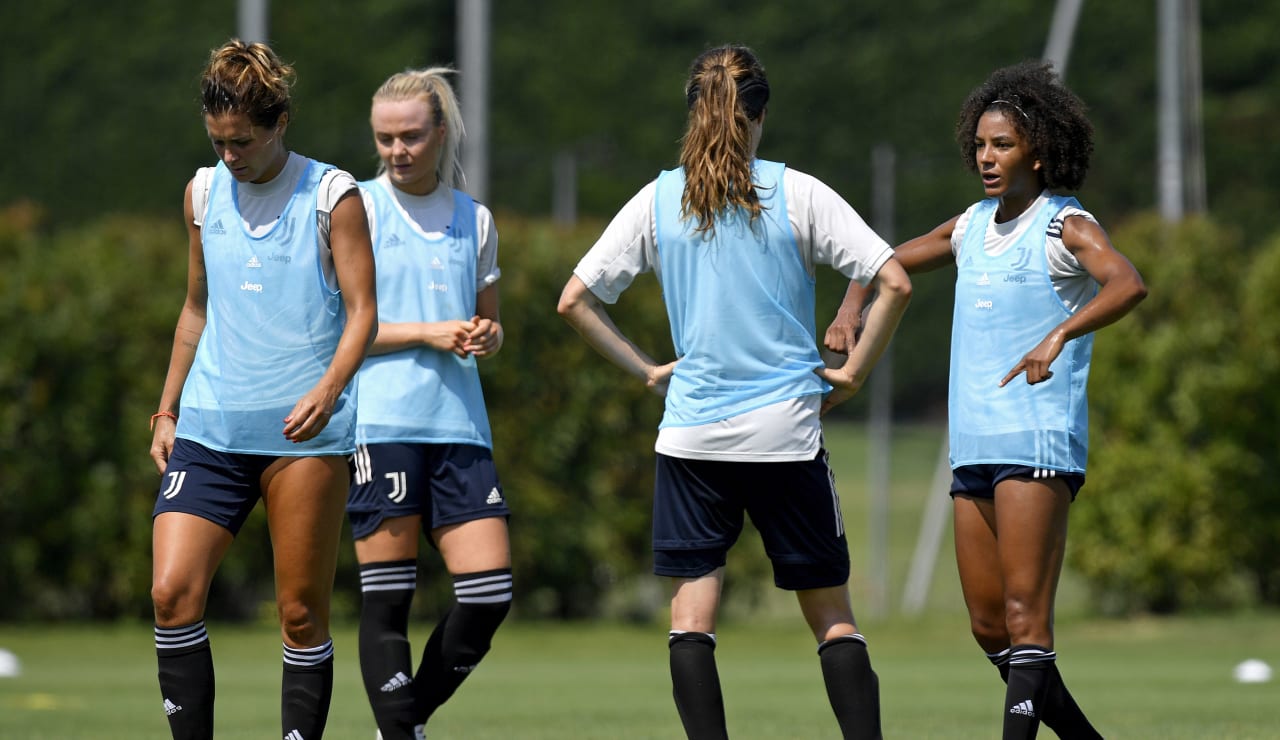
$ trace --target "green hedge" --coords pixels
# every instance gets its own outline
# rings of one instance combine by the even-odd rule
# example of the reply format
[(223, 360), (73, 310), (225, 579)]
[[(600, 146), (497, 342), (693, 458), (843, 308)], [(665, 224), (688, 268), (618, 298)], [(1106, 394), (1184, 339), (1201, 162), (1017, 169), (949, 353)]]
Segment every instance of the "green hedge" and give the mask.
[(1089, 579), (1103, 608), (1120, 611), (1140, 609), (1160, 612), (1280, 600), (1280, 506), (1274, 475), (1280, 455), (1276, 423), (1280, 404), (1280, 238), (1261, 245), (1244, 245), (1230, 230), (1196, 219), (1174, 228), (1152, 217), (1137, 220), (1113, 236), (1143, 274), (1151, 293), (1132, 315), (1098, 333), (1090, 391), (1092, 440), (1089, 479), (1073, 515), (1073, 564)]

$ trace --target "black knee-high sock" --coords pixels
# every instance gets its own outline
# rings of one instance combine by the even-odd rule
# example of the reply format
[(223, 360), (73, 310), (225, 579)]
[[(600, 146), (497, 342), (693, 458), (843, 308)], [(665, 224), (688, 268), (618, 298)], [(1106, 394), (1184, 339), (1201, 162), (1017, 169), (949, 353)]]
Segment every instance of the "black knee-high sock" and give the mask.
[(1003, 725), (1003, 740), (1032, 740), (1036, 737), (1041, 720), (1041, 715), (1046, 702), (1046, 695), (1055, 653), (1039, 645), (1016, 645), (1011, 648)]
[(1092, 725), (1069, 692), (1060, 674), (1055, 661), (1049, 664), (1050, 675), (1045, 700), (1045, 708), (1042, 721), (1060, 737), (1065, 740), (1101, 740), (1102, 736)]
[(283, 650), (282, 697), (282, 727), (285, 740), (318, 740), (323, 737), (333, 689), (334, 643), (330, 640), (319, 646), (308, 648), (291, 648), (285, 644)]
[(360, 569), (362, 596), (362, 608), (359, 627), (359, 656), (362, 678), (376, 723), (384, 740), (414, 740), (414, 726), (418, 723), (412, 684), (413, 666), (407, 631), (410, 608), (415, 593), (417, 567), (414, 559), (365, 564)]
[(424, 724), (435, 710), (449, 699), (489, 650), (492, 638), (510, 610), (513, 588), (511, 568), (494, 570), (454, 576), (455, 604), (436, 626), (424, 649), (422, 661), (414, 678), (415, 695), (417, 699), (418, 724)]
[(986, 653), (986, 657), (997, 669), (1003, 682), (1007, 685), (1009, 673), (1009, 661), (1011, 653), (1010, 647), (995, 653)]
[(878, 678), (871, 666), (865, 638), (860, 634), (852, 634), (825, 641), (817, 647), (829, 700), (846, 740), (878, 740), (882, 737), (879, 704)]
[(210, 645), (204, 621), (190, 625), (172, 628), (155, 627), (155, 642), (157, 655), (159, 684), (172, 735), (175, 740), (205, 740), (213, 737), (213, 715), (215, 691), (214, 670)]
[[(1048, 678), (1041, 721), (1064, 740), (1101, 740), (1102, 736), (1092, 725), (1069, 692), (1059, 672), (1055, 659), (1050, 665), (1049, 670), (1051, 674)], [(1008, 683), (1009, 670), (1010, 648), (996, 653), (988, 653), (987, 657), (998, 669), (1003, 680)]]
[(723, 698), (714, 655), (715, 639), (714, 634), (672, 631), (669, 635), (670, 667), (674, 700), (687, 736), (691, 740), (728, 740)]

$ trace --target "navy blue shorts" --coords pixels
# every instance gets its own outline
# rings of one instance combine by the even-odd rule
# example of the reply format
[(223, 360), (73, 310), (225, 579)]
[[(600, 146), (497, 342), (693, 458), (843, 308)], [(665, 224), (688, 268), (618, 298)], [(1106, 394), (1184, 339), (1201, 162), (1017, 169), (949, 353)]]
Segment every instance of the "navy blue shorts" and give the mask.
[(953, 479), (950, 491), (951, 496), (961, 495), (977, 498), (993, 499), (996, 485), (1003, 480), (1016, 477), (1036, 480), (1059, 479), (1067, 485), (1073, 501), (1086, 480), (1084, 474), (1041, 469), (1022, 465), (996, 464), (980, 464), (963, 466), (953, 469)]
[(462, 444), (385, 443), (359, 446), (351, 458), (352, 480), (348, 498), (347, 509), (354, 539), (361, 539), (373, 533), (385, 518), (421, 515), (424, 534), (442, 526), (491, 517), (510, 517), (490, 449), (481, 446)]
[(745, 513), (759, 532), (773, 567), (775, 585), (784, 590), (800, 590), (840, 586), (849, 581), (850, 563), (839, 500), (824, 449), (811, 461), (764, 463), (692, 460), (657, 454), (653, 525), (654, 573), (664, 576), (695, 579), (725, 565), (727, 553), (742, 531)]
[(221, 452), (183, 438), (176, 438), (161, 483), (152, 517), (167, 512), (181, 512), (199, 516), (226, 528), (234, 535), (238, 533), (262, 495), (261, 483), (262, 475), (279, 456)]

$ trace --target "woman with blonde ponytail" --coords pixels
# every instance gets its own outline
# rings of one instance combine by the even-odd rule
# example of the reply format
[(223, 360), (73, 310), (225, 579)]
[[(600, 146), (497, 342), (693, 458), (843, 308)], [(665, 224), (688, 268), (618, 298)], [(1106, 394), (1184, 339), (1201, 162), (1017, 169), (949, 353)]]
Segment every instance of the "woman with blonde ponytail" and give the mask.
[[(464, 130), (456, 97), (448, 80), (449, 69), (439, 67), (392, 74), (373, 95), (370, 121), (380, 165), (377, 177), (361, 184), (374, 241), (380, 330), (358, 379), (357, 450), (347, 508), (360, 567), (362, 600), (359, 640), (361, 673), (382, 740), (413, 740), (422, 736), (427, 721), (478, 665), (512, 604), (512, 578), (507, 526), (508, 508), (492, 457), (492, 439), (476, 361), (494, 356), (504, 343), (499, 316), (497, 234), (490, 211), (459, 189), (464, 182), (458, 153)], [(424, 534), (439, 552), (453, 580), (454, 604), (437, 622), (415, 671), (408, 635), (408, 618), (416, 586), (419, 539)]]
[[(726, 738), (727, 726), (715, 660), (716, 622), (727, 554), (748, 515), (763, 538), (778, 588), (794, 591), (816, 643), (829, 699), (845, 738), (880, 737), (878, 682), (852, 612), (848, 588), (849, 556), (840, 509), (822, 441), (821, 413), (857, 392), (885, 348), (910, 298), (910, 283), (888, 247), (841, 197), (817, 179), (779, 163), (756, 158), (770, 97), (767, 74), (749, 48), (725, 45), (704, 52), (694, 61), (684, 91), (689, 114), (678, 169), (663, 172), (631, 199), (576, 267), (561, 296), (558, 312), (602, 355), (665, 398), (665, 413), (658, 432), (653, 537), (655, 573), (672, 579), (671, 626), (668, 640), (674, 699), (688, 738)], [(856, 347), (829, 368), (820, 356), (815, 333), (815, 266), (826, 265), (878, 293)], [(661, 283), (676, 354), (674, 362), (659, 362), (621, 333), (606, 310), (639, 273), (654, 271)]]

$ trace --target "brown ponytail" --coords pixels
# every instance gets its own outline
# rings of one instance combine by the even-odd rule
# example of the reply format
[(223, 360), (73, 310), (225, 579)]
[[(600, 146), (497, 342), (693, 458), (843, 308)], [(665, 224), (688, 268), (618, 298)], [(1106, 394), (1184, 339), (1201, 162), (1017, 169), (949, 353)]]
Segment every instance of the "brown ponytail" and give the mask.
[(762, 210), (751, 176), (752, 150), (752, 123), (760, 119), (768, 99), (768, 84), (764, 69), (749, 49), (738, 46), (724, 46), (704, 52), (693, 62), (686, 88), (689, 115), (680, 158), (686, 180), (682, 201), (681, 218), (696, 218), (699, 233), (714, 233), (716, 215), (732, 208), (744, 208), (753, 222)]

